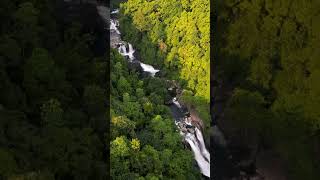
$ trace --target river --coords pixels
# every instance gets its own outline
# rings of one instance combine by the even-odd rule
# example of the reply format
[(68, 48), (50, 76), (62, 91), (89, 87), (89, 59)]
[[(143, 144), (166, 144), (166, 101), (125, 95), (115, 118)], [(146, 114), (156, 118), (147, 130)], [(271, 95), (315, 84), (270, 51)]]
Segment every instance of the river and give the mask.
[[(173, 114), (174, 120), (175, 118), (175, 123), (180, 132), (180, 134), (184, 140), (184, 141), (188, 143), (190, 147), (194, 154), (195, 159), (202, 174), (207, 177), (210, 177), (210, 154), (205, 145), (204, 139), (201, 130), (197, 126), (192, 124), (191, 116), (185, 116), (184, 109), (181, 105), (176, 97), (173, 97), (172, 101), (172, 105), (169, 106)], [(135, 49), (130, 43), (121, 40), (121, 33), (119, 29), (119, 21), (115, 18), (110, 18), (110, 42), (111, 48), (117, 49), (119, 53), (123, 56), (127, 57), (128, 61), (132, 63), (139, 63), (143, 71), (149, 73), (150, 76), (154, 77), (160, 70), (155, 68), (151, 65), (145, 64), (143, 63), (134, 56)], [(113, 10), (110, 14), (115, 14), (119, 13), (119, 10)]]

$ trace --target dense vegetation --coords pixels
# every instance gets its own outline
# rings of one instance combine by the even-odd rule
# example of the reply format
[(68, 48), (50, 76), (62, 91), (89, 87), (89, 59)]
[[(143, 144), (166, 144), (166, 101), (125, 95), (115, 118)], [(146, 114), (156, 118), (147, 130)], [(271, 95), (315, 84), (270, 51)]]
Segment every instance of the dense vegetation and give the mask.
[(84, 31), (81, 24), (75, 20), (66, 26), (57, 19), (54, 1), (38, 0), (1, 0), (0, 5), (0, 110), (0, 179), (41, 179), (52, 180), (73, 179), (82, 180), (91, 179), (102, 180), (106, 179), (108, 169), (104, 154), (106, 146), (105, 137), (108, 115), (105, 103), (107, 99), (106, 90), (106, 81), (107, 57), (95, 57), (91, 46), (95, 34)]
[(192, 152), (183, 148), (182, 139), (177, 131), (169, 108), (164, 104), (168, 96), (166, 79), (148, 77), (144, 78), (137, 72), (133, 69), (128, 69), (128, 61), (119, 54), (116, 50), (112, 50), (111, 55), (111, 132), (110, 152), (111, 174), (112, 179), (121, 179), (125, 180), (130, 179), (200, 179), (200, 174), (195, 165)]
[(228, 106), (228, 116), (248, 135), (243, 140), (253, 137), (259, 137), (260, 142), (278, 152), (287, 163), (290, 179), (320, 179), (319, 161), (320, 117), (319, 107), (320, 103), (319, 74), (320, 70), (319, 57), (320, 37), (319, 24), (320, 18), (319, 13), (320, 1), (268, 0), (243, 1), (229, 0), (219, 3), (219, 22), (218, 27), (221, 47), (219, 51), (220, 57), (218, 70), (220, 70), (218, 79), (225, 79), (225, 82), (232, 82), (235, 90)]
[(144, 62), (155, 66), (161, 69), (161, 74), (169, 79), (174, 79), (179, 81), (182, 86), (186, 91), (183, 99), (185, 104), (196, 110), (200, 117), (205, 123), (205, 136), (208, 137), (210, 124), (209, 105), (210, 93), (210, 4), (208, 0), (179, 1), (173, 0), (169, 0), (163, 1), (159, 0), (151, 1), (145, 0), (141, 1), (135, 0), (129, 0), (121, 5), (120, 27), (124, 40), (132, 43), (139, 53), (139, 58)]

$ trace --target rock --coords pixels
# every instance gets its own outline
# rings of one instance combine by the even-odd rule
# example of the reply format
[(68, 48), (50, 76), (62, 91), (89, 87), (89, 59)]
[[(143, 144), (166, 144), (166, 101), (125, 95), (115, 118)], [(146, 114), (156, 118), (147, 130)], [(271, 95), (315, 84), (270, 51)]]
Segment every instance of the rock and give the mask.
[(167, 101), (166, 100), (165, 105), (169, 105), (173, 104), (173, 103), (172, 99), (171, 99)]
[(187, 128), (195, 128), (191, 125), (187, 124), (186, 127)]
[(188, 128), (187, 131), (190, 133), (194, 134), (195, 132), (196, 131), (192, 128)]
[(136, 51), (134, 51), (133, 55), (137, 60), (141, 60), (141, 57), (137, 49)]
[[(137, 61), (133, 61), (132, 63), (128, 63), (129, 69), (131, 69), (141, 73), (143, 72), (143, 69), (141, 67), (139, 62)], [(125, 57), (128, 58), (128, 56)]]

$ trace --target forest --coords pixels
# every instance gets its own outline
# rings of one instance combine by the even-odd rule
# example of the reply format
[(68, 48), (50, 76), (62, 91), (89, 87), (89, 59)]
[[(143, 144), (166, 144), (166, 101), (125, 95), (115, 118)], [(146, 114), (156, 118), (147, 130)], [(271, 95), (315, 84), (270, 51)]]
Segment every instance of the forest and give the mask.
[[(318, 83), (320, 74), (319, 52), (320, 44), (320, 1), (286, 0), (216, 0), (218, 19), (213, 46), (217, 46), (217, 59), (211, 60), (214, 65), (212, 84), (214, 94), (210, 94), (210, 2), (206, 0), (111, 0), (110, 9), (120, 8), (119, 19), (122, 39), (133, 44), (140, 60), (162, 70), (154, 77), (145, 76), (130, 67), (128, 61), (115, 50), (108, 51), (105, 24), (97, 14), (95, 5), (83, 1), (43, 0), (0, 0), (0, 180), (38, 179), (43, 180), (105, 180), (110, 176), (114, 179), (199, 179), (203, 178), (196, 164), (193, 152), (182, 143), (182, 138), (177, 130), (170, 110), (166, 104), (168, 96), (166, 79), (176, 80), (183, 90), (180, 99), (181, 103), (197, 113), (204, 123), (203, 134), (208, 145), (212, 130), (209, 103), (213, 99), (213, 112), (230, 145), (237, 144), (236, 148), (243, 147), (256, 154), (255, 161), (261, 152), (272, 151), (283, 162), (287, 179), (294, 180), (320, 180), (320, 87)], [(222, 114), (218, 105), (221, 100), (224, 104)]]
[(128, 61), (115, 50), (111, 50), (111, 57), (111, 123), (110, 128), (111, 132), (110, 155), (111, 170), (110, 175), (113, 179), (172, 179), (200, 179), (200, 174), (193, 164), (193, 155), (191, 151), (184, 149), (181, 136), (176, 130), (170, 109), (163, 103), (168, 95), (166, 81), (160, 78), (147, 77), (140, 79), (141, 74), (128, 68)]
[(205, 128), (205, 136), (209, 138), (211, 120), (209, 111), (210, 93), (210, 3), (208, 0), (186, 1), (177, 1), (173, 0), (163, 1), (145, 1), (130, 0), (119, 5), (121, 13), (119, 20), (123, 39), (133, 44), (139, 53), (139, 57), (144, 62), (153, 65), (162, 71), (160, 75), (172, 79), (177, 80), (184, 90), (181, 100), (192, 109), (195, 109), (204, 122)]
[(219, 42), (215, 76), (219, 83), (229, 88), (232, 94), (229, 98), (226, 106), (225, 117), (219, 121), (221, 125), (227, 120), (235, 127), (237, 136), (248, 146), (258, 147), (263, 150), (270, 149), (278, 154), (285, 163), (287, 178), (294, 180), (306, 179), (307, 180), (320, 179), (319, 158), (320, 146), (320, 113), (319, 109), (320, 101), (319, 75), (320, 65), (319, 56), (320, 38), (319, 23), (320, 19), (319, 12), (320, 5), (319, 1), (269, 0), (242, 1), (232, 0), (218, 1), (217, 5), (219, 9), (216, 40), (215, 42)]
[(180, 100), (191, 109), (195, 109), (204, 122), (205, 137), (209, 139), (210, 121), (209, 107), (210, 91), (210, 78), (209, 1), (204, 0), (196, 1), (146, 1), (133, 0), (119, 1), (111, 1), (111, 11), (119, 8), (120, 13), (116, 15), (120, 25), (121, 39), (132, 44), (135, 50), (135, 56), (144, 63), (149, 64), (161, 70), (155, 77), (145, 76), (138, 70), (134, 70), (126, 58), (122, 57), (116, 49), (112, 49), (110, 58), (111, 62), (111, 92), (111, 134), (110, 151), (111, 175), (112, 179), (202, 179), (200, 172), (195, 163), (193, 152), (183, 144), (183, 138), (179, 133), (173, 119), (172, 114), (166, 102), (171, 98), (167, 90), (170, 86), (167, 80), (176, 80), (183, 90)]
[[(0, 106), (0, 179), (7, 180), (35, 179), (42, 180), (60, 180), (64, 179), (73, 180), (85, 180), (90, 179), (103, 180), (107, 178), (109, 168), (106, 162), (107, 133), (109, 114), (106, 103), (108, 99), (106, 74), (109, 56), (95, 49), (96, 37), (100, 36), (98, 30), (88, 26), (88, 22), (76, 12), (71, 15), (62, 13), (64, 1), (34, 0), (0, 0), (0, 7)], [(91, 19), (90, 22), (97, 23), (91, 20), (97, 18), (94, 13), (95, 7), (88, 6), (77, 6), (82, 8), (82, 14)]]

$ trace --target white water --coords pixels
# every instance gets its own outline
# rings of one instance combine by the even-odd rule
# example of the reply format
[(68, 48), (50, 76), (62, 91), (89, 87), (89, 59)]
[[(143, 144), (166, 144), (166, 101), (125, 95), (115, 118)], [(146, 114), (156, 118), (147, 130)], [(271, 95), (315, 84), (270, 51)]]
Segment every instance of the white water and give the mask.
[(180, 109), (181, 109), (181, 105), (180, 104), (176, 99), (176, 97), (174, 97), (173, 100), (172, 100), (175, 105)]
[[(194, 130), (194, 135), (193, 133), (185, 132), (180, 129), (180, 134), (183, 136), (190, 146), (195, 156), (195, 159), (203, 175), (210, 177), (210, 154), (206, 148), (205, 145), (202, 133), (201, 132), (196, 126)], [(184, 123), (184, 124), (192, 126), (191, 119), (189, 118), (184, 118), (182, 122), (175, 121), (175, 123), (179, 129), (179, 123)], [(176, 106), (180, 109), (182, 108), (180, 103), (178, 102), (176, 97), (174, 97), (172, 101), (175, 106)]]
[(151, 76), (155, 77), (154, 76), (155, 74), (161, 70), (154, 69), (154, 67), (153, 66), (142, 63), (140, 63), (140, 64), (143, 69), (143, 71), (151, 73)]
[(120, 35), (121, 34), (117, 27), (119, 23), (117, 22), (119, 21), (116, 21), (112, 19), (111, 18), (110, 25), (110, 30), (114, 30), (116, 33)]
[[(118, 49), (118, 52), (123, 56), (128, 56), (130, 61), (135, 61), (139, 62), (140, 65), (144, 72), (146, 72), (150, 73), (151, 76), (154, 77), (156, 73), (160, 71), (161, 70), (156, 69), (152, 66), (147, 64), (145, 64), (135, 59), (134, 54), (135, 51), (131, 43), (121, 42), (117, 44), (119, 45)], [(118, 35), (122, 34), (121, 33), (118, 28), (119, 24), (120, 23), (116, 20), (112, 19), (110, 21), (110, 31), (111, 33), (114, 32)], [(114, 10), (113, 13), (114, 14), (119, 12), (120, 11)]]
[(204, 157), (202, 153), (200, 148), (201, 146), (198, 141), (195, 137), (194, 134), (188, 133), (185, 135), (185, 139), (189, 144), (195, 156), (195, 158), (200, 169), (203, 175), (210, 177), (210, 162), (207, 161)]
[(195, 128), (195, 130), (196, 136), (200, 143), (200, 145), (201, 151), (205, 159), (209, 162), (210, 162), (210, 154), (206, 148), (205, 145), (203, 137), (201, 131), (197, 128)]
[[(194, 154), (195, 158), (196, 161), (200, 169), (202, 174), (208, 177), (210, 177), (210, 154), (206, 148), (205, 145), (203, 137), (201, 132), (196, 126), (195, 128), (195, 132), (194, 133), (184, 132), (180, 129), (180, 135), (183, 136), (190, 146)], [(134, 55), (133, 55), (135, 51), (130, 43), (122, 42), (118, 43), (119, 47), (118, 48), (118, 52), (123, 56), (128, 56), (131, 63), (134, 59), (136, 61)], [(161, 70), (156, 69), (152, 66), (138, 61), (144, 72), (149, 72), (152, 77), (157, 73)], [(119, 22), (116, 20), (111, 19), (110, 28), (110, 32), (115, 32), (114, 36), (118, 35), (118, 36), (122, 33), (118, 30)], [(183, 109), (182, 108), (180, 104), (175, 97), (174, 99), (173, 97), (173, 102), (179, 109)], [(191, 121), (188, 119), (184, 119), (183, 123), (192, 126)], [(119, 10), (115, 10), (111, 12), (111, 14), (115, 14), (119, 12)], [(179, 123), (176, 119), (175, 123), (179, 130)], [(127, 46), (125, 45), (128, 45), (128, 49), (127, 51)], [(121, 41), (120, 37), (119, 40)]]
[(119, 9), (116, 9), (112, 11), (111, 14), (115, 14), (119, 13)]

